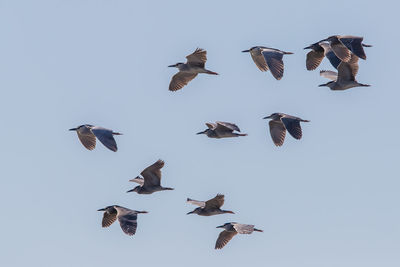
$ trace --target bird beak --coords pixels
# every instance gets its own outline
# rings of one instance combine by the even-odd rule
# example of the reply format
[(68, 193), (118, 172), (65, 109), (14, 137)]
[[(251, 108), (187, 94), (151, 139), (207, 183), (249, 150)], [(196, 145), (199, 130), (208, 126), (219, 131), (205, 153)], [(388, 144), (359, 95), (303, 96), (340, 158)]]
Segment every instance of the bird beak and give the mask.
[(105, 208), (101, 209), (97, 210), (99, 211), (105, 211)]
[(320, 87), (327, 86), (327, 84), (319, 84), (321, 85), (317, 85)]
[(311, 46), (308, 46), (303, 49), (311, 49)]
[(270, 116), (265, 117), (262, 119), (270, 119), (271, 118), (271, 114)]
[(127, 193), (132, 192), (134, 192), (134, 189), (130, 189), (132, 190), (128, 190)]
[(250, 50), (244, 50), (241, 52), (250, 52)]
[(172, 65), (167, 66), (169, 67), (176, 67), (176, 64)]
[(187, 215), (192, 214), (195, 212), (193, 211), (189, 212), (188, 211)]
[(69, 129), (69, 131), (76, 131), (78, 129), (76, 128), (73, 128)]
[(197, 135), (202, 134), (206, 133), (204, 132), (206, 131), (204, 131), (196, 133)]
[(221, 226), (217, 226), (216, 228), (224, 228), (224, 226), (222, 224)]

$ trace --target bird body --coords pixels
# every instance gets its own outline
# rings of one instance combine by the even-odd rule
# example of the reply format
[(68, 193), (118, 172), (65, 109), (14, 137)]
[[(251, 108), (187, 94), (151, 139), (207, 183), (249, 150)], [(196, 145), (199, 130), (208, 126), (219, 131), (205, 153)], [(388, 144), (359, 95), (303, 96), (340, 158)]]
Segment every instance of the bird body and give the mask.
[(161, 186), (160, 181), (161, 183), (161, 168), (165, 165), (164, 161), (160, 160), (158, 160), (158, 161), (148, 167), (141, 172), (142, 177), (138, 176), (135, 178), (130, 180), (131, 182), (135, 182), (139, 184), (140, 185), (126, 192), (136, 192), (139, 194), (151, 194), (155, 192), (167, 190), (173, 190), (173, 188), (165, 187)]
[[(222, 122), (218, 121), (215, 123), (206, 123), (207, 129), (201, 132), (196, 133), (199, 134), (205, 134), (210, 138), (225, 138), (232, 137), (247, 136), (247, 134), (241, 134), (240, 131), (239, 127), (235, 124), (226, 122)], [(233, 132), (236, 131), (240, 133)]]
[(269, 123), (270, 133), (273, 141), (276, 146), (281, 146), (283, 145), (286, 133), (286, 129), (290, 135), (296, 139), (302, 139), (302, 130), (299, 122), (309, 122), (308, 120), (304, 120), (300, 118), (286, 114), (282, 113), (274, 113), (269, 116), (262, 118), (265, 119), (271, 119)]
[(115, 140), (113, 135), (123, 135), (117, 132), (113, 132), (112, 130), (101, 127), (88, 124), (85, 124), (75, 128), (68, 129), (71, 131), (76, 131), (79, 139), (84, 147), (89, 150), (93, 150), (96, 145), (96, 138), (105, 146), (112, 151), (116, 152), (118, 148)]
[(337, 73), (332, 71), (320, 71), (320, 75), (331, 80), (331, 81), (325, 84), (318, 85), (321, 87), (326, 86), (332, 90), (337, 91), (341, 91), (349, 89), (355, 87), (368, 87), (371, 85), (360, 83), (356, 81), (355, 77), (358, 71), (358, 57), (353, 54), (348, 62), (343, 61), (339, 64)]
[(241, 224), (234, 222), (230, 222), (217, 227), (218, 228), (223, 228), (224, 230), (219, 235), (215, 245), (215, 249), (221, 249), (237, 234), (250, 234), (254, 232), (255, 231), (259, 232), (263, 232), (264, 231), (253, 227), (255, 225)]
[(234, 212), (226, 210), (221, 210), (220, 208), (224, 203), (224, 195), (218, 194), (217, 196), (207, 201), (199, 201), (188, 198), (187, 197), (187, 202), (198, 206), (201, 206), (186, 214), (197, 214), (201, 216), (211, 216), (221, 214), (229, 213), (234, 214)]
[(247, 50), (243, 50), (242, 52), (249, 52), (254, 62), (261, 71), (266, 71), (269, 69), (275, 79), (280, 80), (283, 76), (284, 70), (283, 55), (289, 54), (293, 54), (292, 52), (288, 52), (282, 51), (278, 49), (261, 46), (255, 46)]
[(218, 73), (205, 69), (205, 64), (207, 60), (206, 53), (207, 53), (204, 49), (197, 48), (193, 53), (187, 56), (187, 63), (177, 63), (173, 65), (167, 67), (175, 67), (179, 69), (178, 73), (174, 75), (170, 83), (169, 88), (170, 91), (176, 91), (182, 88), (186, 85), (200, 73), (202, 73), (214, 75), (218, 75)]
[(102, 228), (108, 227), (112, 224), (118, 219), (120, 224), (121, 228), (125, 234), (129, 235), (133, 235), (136, 233), (137, 225), (137, 214), (142, 213), (149, 213), (146, 211), (139, 211), (133, 210), (123, 207), (117, 205), (113, 205), (102, 209), (97, 210), (100, 211), (104, 211), (102, 222)]

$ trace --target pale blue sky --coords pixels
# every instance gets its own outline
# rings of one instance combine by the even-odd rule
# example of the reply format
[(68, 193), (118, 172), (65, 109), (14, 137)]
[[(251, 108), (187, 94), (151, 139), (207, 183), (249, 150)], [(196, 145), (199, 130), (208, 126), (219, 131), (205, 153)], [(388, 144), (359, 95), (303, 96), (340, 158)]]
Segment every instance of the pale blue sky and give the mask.
[[(398, 153), (400, 142), (396, 135), (400, 131), (397, 77), (398, 57), (394, 52), (400, 40), (398, 33), (398, 4), (394, 1), (236, 1), (54, 1), (2, 1), (0, 5), (0, 71), (2, 138), (0, 197), (2, 208), (0, 252), (2, 266), (196, 266), (202, 266), (355, 267), (400, 267), (400, 235)], [(368, 88), (356, 88), (343, 92), (334, 92), (316, 85), (327, 82), (317, 72), (305, 70), (305, 46), (334, 34), (351, 34), (365, 37), (365, 43), (375, 45), (366, 49), (367, 61), (361, 60), (358, 81), (373, 85)], [(208, 50), (207, 68), (222, 74), (218, 76), (200, 75), (181, 91), (174, 93), (168, 91), (169, 80), (176, 71), (166, 66), (184, 60), (197, 46)], [(274, 147), (265, 122), (261, 118), (273, 112), (284, 112), (312, 121), (303, 125), (303, 138), (300, 142), (288, 136), (283, 148)], [(100, 145), (93, 151), (87, 151), (69, 129), (85, 123), (100, 125), (125, 134), (117, 137), (119, 151), (115, 154)], [(260, 72), (247, 54), (239, 52), (256, 45), (270, 46), (295, 53), (284, 57), (285, 73), (282, 81), (276, 81), (271, 74)], [(163, 184), (177, 189), (146, 196), (124, 193), (135, 185), (127, 181), (159, 158), (164, 159)], [(112, 203), (151, 213), (138, 216), (138, 232), (133, 238), (123, 234), (118, 223), (105, 230), (100, 227), (102, 214), (96, 210)], [(224, 208), (236, 211), (235, 215), (205, 217), (185, 215), (194, 207), (185, 203), (186, 197), (206, 200), (219, 193), (227, 195)], [(213, 249), (220, 230), (214, 227), (230, 221), (254, 224), (265, 232), (235, 237), (221, 252)], [(215, 140), (194, 134), (205, 128), (204, 122), (217, 120), (235, 122), (249, 136), (235, 139)], [(326, 60), (319, 69), (332, 69)]]

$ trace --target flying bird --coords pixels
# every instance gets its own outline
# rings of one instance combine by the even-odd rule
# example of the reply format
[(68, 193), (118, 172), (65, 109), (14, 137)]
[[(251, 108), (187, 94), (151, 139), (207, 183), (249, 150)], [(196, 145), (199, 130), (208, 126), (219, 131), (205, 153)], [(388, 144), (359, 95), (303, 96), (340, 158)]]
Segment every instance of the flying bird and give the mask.
[(283, 76), (284, 70), (283, 55), (289, 54), (293, 54), (292, 52), (288, 52), (282, 51), (278, 49), (265, 47), (261, 46), (256, 46), (246, 50), (241, 51), (244, 52), (249, 52), (254, 62), (261, 71), (266, 71), (269, 69), (275, 79), (280, 80)]
[(142, 177), (138, 176), (135, 178), (128, 181), (134, 182), (139, 184), (139, 185), (132, 189), (126, 192), (136, 192), (139, 194), (151, 194), (158, 191), (169, 190), (173, 190), (173, 188), (165, 187), (164, 187), (160, 185), (161, 179), (161, 167), (162, 169), (165, 163), (161, 160), (158, 160), (158, 161), (148, 167), (141, 172)]
[(341, 61), (335, 54), (328, 43), (326, 42), (318, 42), (304, 48), (305, 49), (311, 49), (311, 51), (307, 53), (306, 62), (306, 66), (307, 70), (314, 70), (319, 66), (322, 61), (324, 57), (328, 58), (333, 67), (337, 69), (338, 65), (342, 62)]
[(349, 89), (355, 87), (368, 87), (371, 85), (360, 83), (356, 81), (355, 77), (358, 71), (358, 57), (352, 54), (350, 62), (341, 62), (338, 67), (338, 72), (330, 71), (325, 71), (327, 70), (320, 71), (320, 75), (331, 80), (331, 81), (325, 84), (318, 85), (321, 87), (326, 86), (333, 90), (344, 90)]
[(106, 147), (111, 150), (115, 152), (117, 151), (117, 145), (113, 135), (122, 135), (122, 134), (102, 127), (86, 124), (78, 127), (69, 129), (71, 131), (76, 131), (79, 139), (83, 146), (89, 150), (93, 150), (96, 145), (96, 138)]
[(321, 41), (328, 41), (332, 49), (339, 59), (343, 61), (348, 62), (351, 58), (352, 53), (356, 55), (356, 56), (365, 60), (366, 59), (366, 55), (364, 51), (363, 47), (371, 47), (371, 45), (363, 44), (363, 37), (354, 36), (346, 35), (333, 35)]
[(286, 129), (290, 135), (296, 139), (302, 139), (302, 130), (299, 122), (309, 122), (308, 120), (304, 120), (300, 118), (282, 113), (274, 113), (269, 116), (262, 118), (265, 119), (271, 119), (269, 122), (270, 133), (273, 141), (276, 146), (281, 146), (283, 145), (286, 133)]
[(224, 204), (224, 195), (218, 194), (217, 195), (217, 196), (207, 201), (199, 201), (188, 198), (187, 197), (187, 202), (195, 205), (200, 206), (187, 214), (197, 214), (201, 216), (209, 216), (228, 213), (234, 214), (234, 212), (226, 210), (222, 210), (220, 209), (223, 204)]
[(263, 232), (263, 230), (258, 229), (254, 228), (254, 225), (242, 224), (241, 224), (234, 222), (230, 222), (217, 227), (218, 228), (224, 228), (224, 232), (223, 230), (219, 235), (215, 245), (215, 249), (221, 249), (237, 234), (250, 234), (254, 232), (252, 231)]
[(173, 76), (169, 86), (169, 91), (176, 91), (182, 88), (186, 85), (192, 80), (200, 73), (204, 73), (214, 75), (218, 75), (218, 73), (205, 69), (205, 64), (207, 60), (206, 54), (206, 50), (201, 49), (197, 48), (193, 53), (187, 56), (187, 63), (177, 63), (173, 65), (167, 67), (175, 67), (179, 69), (179, 72)]
[(102, 222), (102, 227), (104, 228), (108, 227), (112, 224), (118, 219), (120, 226), (124, 233), (131, 236), (136, 233), (137, 225), (137, 214), (142, 213), (149, 213), (146, 211), (139, 211), (133, 210), (123, 207), (117, 205), (113, 205), (102, 209), (97, 210), (100, 211), (104, 211)]
[(208, 128), (208, 129), (205, 130), (201, 132), (196, 133), (199, 134), (205, 134), (210, 138), (225, 138), (230, 137), (247, 136), (247, 134), (243, 134), (234, 132), (235, 131), (240, 132), (240, 131), (239, 127), (235, 124), (226, 122), (222, 122), (218, 121), (215, 123), (205, 123)]

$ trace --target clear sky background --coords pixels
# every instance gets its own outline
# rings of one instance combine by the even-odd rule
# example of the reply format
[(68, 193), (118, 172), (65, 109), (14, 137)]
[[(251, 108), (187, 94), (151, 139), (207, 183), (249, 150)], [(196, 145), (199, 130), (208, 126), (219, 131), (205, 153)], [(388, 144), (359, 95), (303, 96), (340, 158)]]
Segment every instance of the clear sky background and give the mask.
[[(0, 229), (1, 266), (196, 266), (351, 267), (400, 266), (399, 159), (399, 133), (398, 42), (398, 4), (394, 1), (149, 1), (72, 0), (68, 1), (4, 1), (0, 2), (0, 107), (2, 131), (0, 199), (2, 206)], [(375, 46), (366, 49), (367, 61), (360, 60), (359, 82), (373, 85), (337, 93), (317, 86), (327, 81), (319, 75), (319, 69), (333, 69), (325, 60), (317, 71), (306, 71), (303, 47), (334, 34), (363, 35), (365, 43)], [(220, 76), (200, 75), (180, 92), (168, 92), (168, 83), (177, 70), (166, 67), (184, 59), (199, 46), (208, 52), (207, 68), (217, 72)], [(283, 112), (312, 121), (303, 125), (303, 139), (298, 141), (287, 135), (284, 147), (275, 148), (269, 135), (268, 124), (261, 118), (274, 112)], [(99, 144), (94, 151), (87, 151), (69, 129), (85, 123), (106, 127), (125, 134), (116, 138), (120, 150), (115, 154)], [(249, 55), (240, 52), (256, 45), (270, 46), (295, 53), (284, 57), (285, 72), (282, 81), (276, 81), (269, 72), (260, 72)], [(127, 181), (159, 158), (165, 160), (162, 183), (176, 189), (145, 196), (125, 192), (136, 185)], [(138, 216), (138, 232), (132, 237), (123, 234), (118, 224), (102, 230), (99, 208), (114, 204), (151, 213)], [(185, 203), (186, 196), (205, 201), (218, 193), (225, 194), (225, 209), (234, 210), (236, 214), (203, 217), (185, 214), (195, 207)], [(230, 221), (253, 224), (265, 232), (237, 236), (222, 250), (214, 250), (215, 241), (220, 231), (214, 227)], [(248, 137), (216, 140), (194, 134), (205, 129), (204, 123), (219, 120), (236, 123)]]

